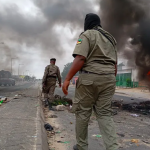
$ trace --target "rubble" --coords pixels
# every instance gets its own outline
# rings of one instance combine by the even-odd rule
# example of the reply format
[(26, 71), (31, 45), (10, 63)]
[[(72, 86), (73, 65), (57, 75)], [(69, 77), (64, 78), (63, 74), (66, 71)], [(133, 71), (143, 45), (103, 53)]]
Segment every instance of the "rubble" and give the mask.
[(71, 105), (73, 104), (72, 99), (68, 98), (66, 98), (66, 96), (61, 97), (60, 95), (55, 95), (54, 97), (55, 99), (53, 103), (54, 106), (58, 105), (62, 105), (62, 104), (66, 106)]
[(67, 108), (63, 105), (57, 105), (56, 108), (57, 111), (63, 111)]
[(48, 123), (47, 122), (44, 126), (44, 128), (48, 131), (52, 131), (53, 129), (53, 127)]
[(0, 97), (0, 105), (1, 107), (2, 103), (7, 103), (7, 97), (1, 96)]
[(112, 107), (118, 107), (120, 109), (124, 110), (128, 110), (130, 112), (135, 112), (140, 113), (146, 115), (150, 114), (150, 101), (146, 101), (137, 103), (136, 102), (127, 104), (123, 104), (123, 102), (118, 100), (113, 100), (112, 103)]

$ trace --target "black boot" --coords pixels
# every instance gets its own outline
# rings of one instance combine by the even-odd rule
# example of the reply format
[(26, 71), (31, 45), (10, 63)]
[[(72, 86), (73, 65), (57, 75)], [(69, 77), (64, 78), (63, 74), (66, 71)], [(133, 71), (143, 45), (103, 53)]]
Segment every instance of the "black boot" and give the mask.
[(73, 150), (79, 150), (77, 147), (77, 145), (74, 145), (73, 148)]
[(45, 107), (49, 106), (48, 101), (48, 99), (45, 99), (44, 103), (45, 102), (44, 106), (45, 104)]
[(53, 111), (56, 110), (52, 107), (52, 103), (49, 102), (49, 110)]

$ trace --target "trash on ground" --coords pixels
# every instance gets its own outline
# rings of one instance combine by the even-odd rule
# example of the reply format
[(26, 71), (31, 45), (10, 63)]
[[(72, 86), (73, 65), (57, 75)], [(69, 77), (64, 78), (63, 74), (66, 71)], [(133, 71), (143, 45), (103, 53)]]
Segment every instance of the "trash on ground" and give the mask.
[(139, 115), (135, 114), (129, 114), (134, 117), (139, 117)]
[(6, 97), (4, 96), (0, 96), (0, 99)]
[(36, 138), (38, 136), (33, 136), (31, 137)]
[(69, 106), (67, 105), (72, 105), (72, 99), (66, 98), (65, 96), (61, 97), (60, 95), (55, 95), (54, 97), (55, 99), (53, 103), (53, 106), (62, 105)]
[(57, 131), (54, 133), (58, 134), (62, 132), (61, 131)]
[(1, 100), (0, 103), (1, 105), (3, 102), (3, 100)]
[(132, 139), (131, 142), (134, 143), (139, 143), (139, 140), (137, 139)]
[(64, 141), (66, 142), (61, 141), (57, 141), (57, 143), (62, 143), (67, 144), (71, 142), (68, 141)]
[(113, 100), (112, 102), (112, 106), (115, 107), (117, 107), (123, 110), (127, 110), (131, 112), (132, 110), (132, 112), (136, 112), (140, 113), (144, 115), (146, 115), (150, 114), (150, 101), (146, 101), (138, 103), (133, 102), (135, 103), (124, 104), (119, 100)]
[(1, 101), (6, 101), (7, 99), (7, 97), (4, 97), (0, 98)]
[(112, 113), (112, 115), (117, 115), (118, 113), (118, 111), (117, 110), (113, 110)]
[(67, 108), (63, 105), (57, 105), (56, 108), (57, 111), (63, 111)]
[(146, 140), (142, 140), (144, 143), (149, 144), (150, 144), (150, 141)]
[(48, 123), (47, 122), (44, 126), (47, 131), (52, 131), (53, 129), (53, 127)]
[(18, 97), (14, 97), (13, 99), (20, 99)]
[(34, 106), (36, 107), (41, 106), (38, 104), (36, 105)]
[(50, 115), (49, 118), (57, 118), (57, 116), (55, 115)]
[(102, 136), (103, 135), (95, 134), (91, 136), (101, 138)]
[(121, 133), (118, 133), (116, 134), (122, 137), (125, 137), (125, 135)]

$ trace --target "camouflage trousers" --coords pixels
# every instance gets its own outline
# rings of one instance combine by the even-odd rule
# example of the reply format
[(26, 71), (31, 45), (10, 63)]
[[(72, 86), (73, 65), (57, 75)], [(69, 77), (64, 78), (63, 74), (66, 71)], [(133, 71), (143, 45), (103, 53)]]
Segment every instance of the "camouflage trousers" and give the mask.
[(72, 111), (75, 113), (76, 117), (76, 134), (77, 146), (79, 150), (88, 150), (88, 125), (92, 111), (94, 111), (97, 118), (97, 119), (102, 136), (106, 150), (116, 150), (118, 149), (118, 145), (117, 143), (115, 127), (112, 116), (111, 101), (115, 91), (115, 84), (116, 82), (115, 75), (106, 75), (86, 74), (80, 74), (76, 85), (75, 96), (73, 100), (73, 104)]
[(43, 90), (44, 96), (44, 98), (49, 100), (49, 102), (53, 102), (54, 98), (54, 94), (56, 85), (56, 79), (54, 78), (48, 78), (46, 82), (46, 84)]

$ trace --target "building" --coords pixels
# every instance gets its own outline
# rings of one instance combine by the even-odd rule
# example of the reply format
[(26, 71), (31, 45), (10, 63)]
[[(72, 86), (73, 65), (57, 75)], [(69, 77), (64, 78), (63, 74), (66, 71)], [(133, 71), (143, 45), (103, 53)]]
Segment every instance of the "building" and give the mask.
[(117, 66), (118, 72), (117, 70), (116, 82), (116, 86), (119, 87), (133, 87), (131, 88), (137, 87), (139, 86), (139, 82), (137, 76), (138, 72), (136, 68), (137, 67), (127, 67), (122, 63), (121, 63)]

